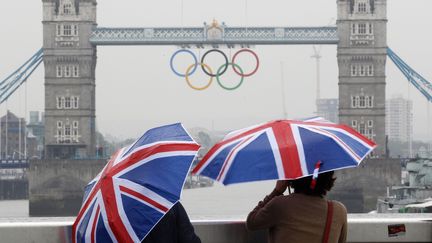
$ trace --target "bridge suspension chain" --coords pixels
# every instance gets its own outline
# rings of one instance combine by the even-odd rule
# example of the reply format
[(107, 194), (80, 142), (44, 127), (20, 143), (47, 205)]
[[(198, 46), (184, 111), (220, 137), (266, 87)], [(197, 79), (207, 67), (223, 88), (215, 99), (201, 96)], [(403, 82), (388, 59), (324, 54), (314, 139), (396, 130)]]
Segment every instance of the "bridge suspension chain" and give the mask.
[(405, 76), (411, 84), (412, 84), (425, 96), (428, 101), (432, 103), (432, 84), (428, 81), (422, 76), (413, 69), (407, 64), (397, 55), (389, 48), (387, 48), (387, 54), (389, 57), (398, 68)]
[(43, 49), (41, 48), (30, 58), (22, 65), (15, 71), (5, 79), (0, 82), (0, 105), (11, 96), (31, 75), (40, 64), (43, 60)]

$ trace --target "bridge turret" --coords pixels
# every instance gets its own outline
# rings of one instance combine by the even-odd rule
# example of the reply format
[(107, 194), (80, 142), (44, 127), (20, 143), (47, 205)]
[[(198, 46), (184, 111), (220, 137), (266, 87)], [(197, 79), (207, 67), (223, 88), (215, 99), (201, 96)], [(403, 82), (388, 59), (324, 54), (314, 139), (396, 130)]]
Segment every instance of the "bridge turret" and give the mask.
[(45, 74), (45, 152), (46, 158), (61, 158), (90, 157), (95, 155), (95, 82), (96, 48), (89, 42), (89, 38), (96, 25), (96, 0), (43, 0), (43, 39)]
[(337, 25), (339, 38), (338, 49), (339, 83), (339, 121), (353, 127), (360, 132), (377, 142), (379, 146), (373, 153), (378, 156), (385, 156), (385, 71), (387, 46), (386, 31), (387, 19), (386, 8), (387, 0), (338, 0), (338, 18)]

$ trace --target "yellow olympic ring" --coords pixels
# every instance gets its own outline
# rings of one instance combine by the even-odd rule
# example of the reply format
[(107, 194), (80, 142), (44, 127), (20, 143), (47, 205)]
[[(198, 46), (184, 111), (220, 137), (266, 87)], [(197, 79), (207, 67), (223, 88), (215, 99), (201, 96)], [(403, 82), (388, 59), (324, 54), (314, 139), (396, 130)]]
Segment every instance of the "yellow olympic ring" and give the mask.
[[(193, 68), (198, 64), (193, 64), (189, 66), (186, 71), (185, 78), (189, 87), (196, 90), (203, 90), (209, 87), (211, 84), (213, 80), (213, 78), (211, 75), (208, 83), (208, 84), (202, 87), (197, 87), (192, 85), (189, 79), (190, 72), (192, 68)], [(204, 63), (199, 63), (200, 66), (206, 69), (210, 72), (209, 73), (213, 74), (212, 70), (210, 66)]]

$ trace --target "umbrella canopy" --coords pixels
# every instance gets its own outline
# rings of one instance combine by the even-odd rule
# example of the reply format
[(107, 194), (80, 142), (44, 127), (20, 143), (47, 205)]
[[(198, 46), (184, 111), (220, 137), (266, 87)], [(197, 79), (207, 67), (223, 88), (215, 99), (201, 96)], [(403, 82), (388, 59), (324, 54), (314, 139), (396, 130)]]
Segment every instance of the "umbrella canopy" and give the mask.
[(348, 126), (331, 123), (321, 118), (314, 118), (306, 120), (278, 120), (231, 132), (221, 141), (214, 145), (193, 170), (193, 174), (200, 174), (221, 182), (226, 185), (236, 183), (276, 179), (295, 179), (312, 175), (318, 162), (322, 162), (318, 173), (344, 168), (357, 166), (376, 146), (376, 144)]
[(140, 138), (130, 146), (119, 150), (111, 158), (99, 175), (86, 186), (83, 204), (73, 225), (72, 238), (73, 242), (141, 242), (163, 216), (179, 199), (188, 172), (200, 146), (192, 139), (180, 123), (150, 129)]

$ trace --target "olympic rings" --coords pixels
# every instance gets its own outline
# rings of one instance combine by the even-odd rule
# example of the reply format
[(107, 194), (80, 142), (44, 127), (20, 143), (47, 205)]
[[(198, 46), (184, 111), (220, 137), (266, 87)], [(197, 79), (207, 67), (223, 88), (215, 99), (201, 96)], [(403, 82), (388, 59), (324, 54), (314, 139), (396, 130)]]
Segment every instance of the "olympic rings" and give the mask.
[[(229, 64), (224, 64), (220, 67), (219, 68), (217, 72), (216, 78), (219, 85), (223, 88), (227, 90), (233, 90), (238, 88), (242, 83), (244, 79), (243, 71), (238, 64), (232, 63), (227, 63)], [(228, 66), (229, 65), (230, 65), (239, 69), (241, 74), (240, 77), (241, 77), (240, 81), (236, 86), (232, 87), (228, 87), (223, 85), (220, 80), (219, 77), (220, 77), (220, 73), (221, 69), (226, 68), (223, 70), (226, 70)]]
[(193, 69), (189, 75), (194, 73), (196, 70), (198, 62), (197, 58), (193, 52), (187, 49), (181, 49), (177, 51), (171, 56), (170, 63), (171, 70), (177, 75), (181, 77), (185, 77), (187, 75), (185, 74), (181, 74), (179, 73), (175, 70), (173, 65), (173, 61), (176, 55), (182, 52), (188, 53), (193, 56), (194, 61), (194, 65), (195, 65)]
[[(196, 90), (203, 90), (209, 87), (212, 82), (214, 77), (216, 77), (218, 83), (223, 89), (228, 90), (233, 90), (238, 88), (243, 82), (245, 77), (249, 77), (256, 73), (258, 69), (260, 64), (258, 56), (256, 53), (249, 49), (242, 49), (236, 52), (233, 56), (230, 63), (226, 54), (218, 49), (213, 49), (206, 51), (199, 62), (195, 54), (191, 51), (187, 49), (180, 49), (173, 53), (170, 59), (170, 68), (177, 76), (184, 77), (189, 87)], [(256, 67), (252, 71), (248, 73), (244, 73), (243, 69), (235, 62), (239, 54), (245, 52), (247, 52), (253, 55), (256, 61)], [(174, 59), (178, 54), (183, 52), (190, 54), (195, 62), (188, 66), (184, 74), (177, 72), (174, 67)], [(214, 74), (211, 67), (205, 63), (205, 57), (212, 52), (216, 52), (222, 55), (225, 59), (225, 63), (220, 66), (217, 70), (216, 74)], [(225, 86), (221, 81), (220, 78), (227, 70), (228, 66), (232, 66), (234, 72), (241, 77), (239, 83), (232, 87)], [(198, 65), (200, 66), (204, 73), (210, 77), (206, 85), (200, 87), (194, 86), (190, 80), (190, 76), (196, 71)]]
[(259, 67), (259, 59), (256, 53), (249, 49), (242, 49), (238, 51), (234, 54), (234, 55), (232, 59), (232, 63), (235, 63), (235, 60), (238, 55), (239, 54), (243, 52), (247, 52), (251, 53), (254, 57), (256, 61), (256, 65), (255, 69), (251, 72), (247, 74), (239, 73), (236, 68), (237, 67), (236, 65), (232, 65), (233, 70), (239, 75), (243, 77), (248, 77), (256, 73)]
[[(196, 70), (197, 64), (193, 64), (189, 66), (186, 71), (185, 78), (189, 87), (196, 90), (203, 90), (209, 87), (211, 84), (213, 80), (213, 76), (210, 76), (210, 78), (207, 85), (206, 85), (202, 87), (197, 87), (192, 85), (189, 79), (189, 75), (193, 73), (193, 70), (190, 74), (191, 69)], [(204, 71), (206, 67), (212, 74), (212, 72), (211, 68), (207, 64), (201, 63), (200, 63), (199, 64)]]
[(221, 54), (224, 58), (225, 59), (225, 63), (224, 65), (225, 67), (223, 71), (219, 73), (219, 72), (216, 74), (211, 74), (207, 72), (203, 66), (201, 66), (202, 70), (208, 75), (212, 77), (216, 77), (217, 75), (221, 75), (226, 72), (226, 71), (228, 67), (228, 59), (226, 55), (221, 51), (217, 49), (213, 49), (206, 52), (205, 53), (202, 57), (201, 59), (201, 63), (204, 63), (205, 56), (212, 52), (217, 52)]

